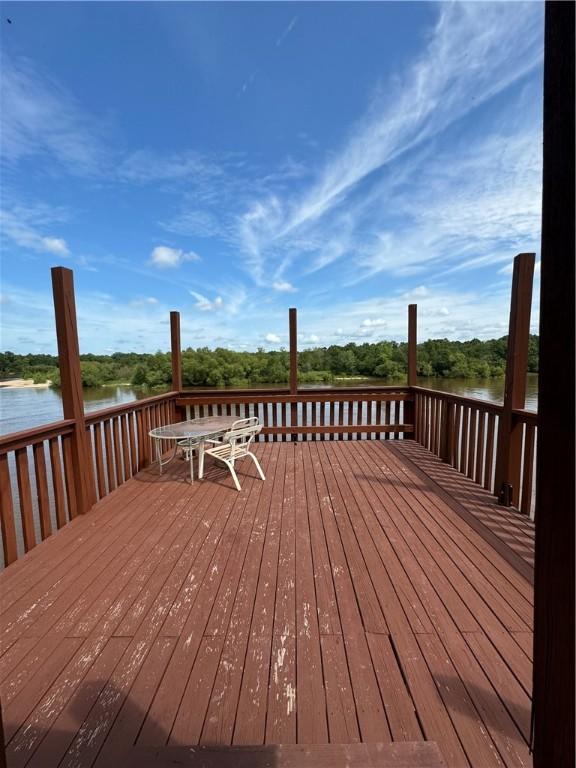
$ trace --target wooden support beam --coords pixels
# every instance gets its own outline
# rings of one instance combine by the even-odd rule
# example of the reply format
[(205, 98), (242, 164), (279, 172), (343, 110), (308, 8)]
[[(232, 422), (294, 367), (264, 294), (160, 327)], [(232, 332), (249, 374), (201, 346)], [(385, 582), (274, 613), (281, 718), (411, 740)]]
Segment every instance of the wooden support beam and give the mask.
[(408, 308), (408, 386), (417, 386), (417, 304), (410, 304)]
[(575, 122), (575, 7), (573, 2), (547, 2), (545, 9), (543, 181), (539, 352), (539, 410), (536, 476), (535, 602), (533, 689), (533, 733), (534, 768), (574, 765), (575, 748), (575, 653), (574, 607), (575, 603), (575, 496), (574, 477), (575, 455), (575, 355), (575, 305), (574, 301), (575, 267), (574, 211), (575, 207), (575, 159), (574, 144)]
[(507, 505), (517, 505), (519, 500), (522, 441), (522, 424), (513, 420), (513, 409), (524, 409), (525, 402), (533, 276), (535, 260), (535, 253), (524, 253), (515, 256), (514, 263), (510, 312), (507, 358), (503, 409), (499, 422), (494, 488), (500, 502)]
[(176, 311), (170, 311), (170, 317), (171, 339), (171, 354), (172, 376), (172, 391), (180, 392), (182, 388), (181, 344), (180, 323), (180, 313)]
[(72, 481), (77, 513), (84, 514), (90, 510), (96, 499), (96, 494), (91, 452), (86, 432), (75, 303), (73, 274), (72, 270), (62, 267), (55, 267), (51, 269), (61, 387), (64, 419), (74, 420), (74, 428), (71, 438), (71, 477), (67, 478), (68, 484)]
[(289, 348), (290, 370), (289, 384), (290, 390), (290, 394), (296, 394), (298, 386), (298, 374), (297, 351), (297, 308), (289, 308)]
[[(407, 379), (408, 386), (412, 387), (417, 385), (417, 304), (410, 304), (408, 307), (408, 324)], [(417, 424), (418, 420), (416, 412), (415, 396), (412, 391), (412, 398), (403, 404), (403, 419), (405, 422)]]
[[(289, 390), (291, 395), (296, 395), (298, 388), (298, 364), (297, 341), (297, 308), (289, 308), (289, 361), (290, 365), (289, 378)], [(296, 403), (292, 403), (290, 407), (290, 423), (292, 428), (296, 427), (298, 419), (298, 409)]]

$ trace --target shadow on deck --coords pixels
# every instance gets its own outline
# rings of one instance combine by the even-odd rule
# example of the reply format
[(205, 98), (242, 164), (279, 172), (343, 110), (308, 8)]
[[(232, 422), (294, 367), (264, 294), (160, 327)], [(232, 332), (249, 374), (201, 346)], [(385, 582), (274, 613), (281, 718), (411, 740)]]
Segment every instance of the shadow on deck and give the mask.
[[(203, 482), (187, 483), (185, 462), (177, 462), (160, 478), (154, 467), (140, 474), (11, 566), (0, 578), (2, 594), (0, 685), (9, 766), (111, 766), (131, 758), (130, 765), (204, 765), (297, 766), (315, 765), (440, 766), (436, 743), (447, 766), (531, 765), (528, 749), (531, 683), (534, 527), (516, 512), (498, 507), (491, 496), (412, 441), (258, 443), (256, 448), (268, 480), (260, 482), (250, 461), (241, 466), (242, 492), (235, 492), (230, 476), (212, 465)], [(222, 753), (218, 747), (251, 744), (251, 749)], [(201, 754), (183, 748), (206, 744)]]

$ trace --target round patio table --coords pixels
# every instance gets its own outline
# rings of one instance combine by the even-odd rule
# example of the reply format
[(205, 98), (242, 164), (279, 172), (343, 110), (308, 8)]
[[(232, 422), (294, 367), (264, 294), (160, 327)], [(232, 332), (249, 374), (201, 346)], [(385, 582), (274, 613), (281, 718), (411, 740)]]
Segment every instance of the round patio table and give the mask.
[[(207, 416), (163, 426), (150, 430), (149, 435), (156, 443), (156, 453), (160, 474), (162, 474), (162, 468), (173, 460), (177, 456), (178, 448), (182, 448), (187, 455), (190, 468), (190, 480), (192, 483), (194, 478), (193, 467), (193, 451), (198, 450), (198, 478), (202, 479), (203, 475), (204, 455), (204, 443), (210, 441), (215, 441), (229, 430), (239, 417), (235, 416)], [(174, 449), (168, 459), (162, 460), (162, 441), (174, 442)]]

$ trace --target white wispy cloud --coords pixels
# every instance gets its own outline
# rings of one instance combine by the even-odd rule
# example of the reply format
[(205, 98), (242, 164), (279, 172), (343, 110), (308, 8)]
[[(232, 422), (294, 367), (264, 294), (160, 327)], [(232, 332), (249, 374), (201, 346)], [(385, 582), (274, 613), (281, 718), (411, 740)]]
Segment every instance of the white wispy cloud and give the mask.
[(293, 30), (297, 23), (299, 18), (298, 16), (293, 17), (277, 39), (276, 42), (276, 47), (280, 47)]
[(3, 55), (0, 121), (0, 151), (3, 163), (10, 166), (24, 158), (33, 157), (63, 166), (71, 174), (90, 175), (99, 174), (103, 166), (108, 166), (108, 152), (99, 131), (105, 132), (104, 122), (93, 119), (61, 85), (45, 73), (36, 68), (30, 60), (21, 58), (15, 60)]
[(11, 210), (0, 210), (0, 225), (1, 233), (20, 248), (65, 258), (70, 255), (70, 249), (65, 239), (51, 234), (45, 234), (42, 229), (51, 227), (63, 218), (62, 214), (42, 206), (14, 206)]
[(272, 344), (276, 344), (281, 342), (281, 339), (279, 335), (274, 333), (267, 333), (265, 336), (265, 341)]
[(158, 299), (154, 297), (144, 297), (146, 298), (136, 299), (131, 301), (129, 306), (136, 307), (148, 307), (158, 305), (159, 303)]
[[(397, 81), (383, 85), (366, 112), (351, 129), (347, 142), (334, 154), (304, 192), (285, 196), (271, 195), (253, 200), (239, 219), (238, 228), (248, 270), (257, 283), (262, 282), (272, 263), (294, 249), (296, 239), (319, 243), (311, 260), (307, 258), (307, 271), (319, 270), (351, 256), (362, 268), (355, 278), (364, 278), (387, 266), (409, 273), (432, 258), (422, 235), (433, 234), (421, 226), (410, 239), (406, 231), (398, 244), (393, 195), (387, 199), (388, 207), (384, 212), (376, 206), (383, 175), (390, 195), (405, 179), (394, 177), (394, 164), (401, 156), (404, 163), (409, 154), (428, 151), (428, 162), (432, 157), (437, 137), (511, 85), (518, 83), (542, 61), (542, 8), (537, 4), (473, 3), (440, 3), (438, 20), (421, 55)], [(506, 200), (493, 188), (483, 201), (492, 227), (521, 237), (533, 225), (534, 184), (522, 196), (518, 184)], [(496, 161), (500, 159), (500, 168), (513, 166), (513, 159), (506, 158), (505, 142), (515, 137), (504, 134), (495, 138)], [(525, 150), (529, 144), (529, 161), (521, 160), (520, 168), (524, 169), (539, 148), (538, 131), (525, 131)], [(479, 221), (471, 206), (463, 209), (458, 230)], [(455, 162), (453, 177), (463, 178), (467, 158), (461, 146), (459, 167)], [(439, 208), (431, 197), (442, 200), (435, 187), (429, 195), (430, 225)], [(390, 230), (374, 227), (375, 212), (390, 223)], [(449, 226), (450, 206), (444, 206), (444, 236)], [(490, 225), (486, 223), (472, 237), (487, 237)], [(414, 221), (421, 200), (414, 200), (410, 212)], [(418, 165), (406, 170), (417, 180)], [(450, 168), (451, 157), (443, 157)]]
[(214, 311), (222, 308), (224, 303), (221, 296), (216, 296), (212, 301), (203, 295), (195, 291), (190, 291), (191, 295), (196, 299), (195, 308), (201, 311)]
[(246, 93), (248, 89), (252, 86), (255, 81), (257, 76), (260, 70), (256, 69), (245, 79), (240, 89), (237, 94), (238, 97), (240, 97)]
[(290, 282), (285, 280), (280, 279), (273, 282), (272, 286), (275, 291), (283, 293), (292, 293), (296, 291), (296, 289)]
[(186, 210), (165, 221), (160, 222), (160, 226), (171, 233), (187, 236), (195, 236), (207, 238), (218, 236), (221, 232), (221, 227), (216, 217), (212, 212), (203, 210)]
[(154, 266), (163, 269), (167, 268), (171, 269), (179, 267), (185, 262), (196, 261), (200, 261), (200, 256), (192, 251), (186, 252), (182, 250), (166, 246), (157, 246), (152, 251), (150, 257), (150, 263)]
[(363, 328), (375, 328), (384, 327), (387, 325), (387, 321), (383, 318), (367, 318), (362, 321), (361, 326)]
[(141, 183), (168, 181), (183, 179), (194, 177), (197, 183), (211, 181), (222, 175), (223, 171), (220, 165), (202, 153), (190, 150), (176, 153), (162, 153), (146, 149), (139, 149), (128, 154), (117, 167), (117, 177), (122, 180)]

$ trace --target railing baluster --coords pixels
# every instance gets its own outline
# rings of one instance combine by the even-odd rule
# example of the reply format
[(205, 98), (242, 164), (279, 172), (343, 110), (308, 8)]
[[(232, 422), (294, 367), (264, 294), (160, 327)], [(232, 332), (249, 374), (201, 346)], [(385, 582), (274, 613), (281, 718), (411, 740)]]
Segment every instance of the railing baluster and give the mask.
[(118, 485), (116, 478), (116, 471), (113, 452), (112, 431), (112, 427), (111, 420), (107, 419), (104, 423), (105, 444), (106, 456), (106, 461), (108, 477), (108, 486), (109, 492), (115, 490)]
[(431, 426), (431, 450), (436, 456), (438, 453), (438, 402), (436, 398), (432, 398), (431, 411), (432, 409)]
[(68, 512), (70, 520), (74, 519), (78, 514), (77, 502), (74, 485), (72, 481), (73, 475), (73, 455), (70, 435), (62, 437), (62, 448), (64, 467), (64, 474)]
[(482, 484), (482, 480), (484, 467), (485, 432), (485, 412), (479, 411), (478, 416), (479, 426), (478, 431), (476, 455), (476, 468), (474, 480), (478, 484)]
[(58, 438), (53, 438), (49, 440), (49, 448), (55, 509), (57, 525), (58, 529), (62, 528), (67, 522), (66, 511), (66, 503), (65, 490), (62, 471), (62, 460), (60, 450), (60, 444)]
[(486, 454), (485, 467), (484, 482), (483, 484), (486, 489), (492, 491), (492, 480), (494, 456), (495, 419), (497, 418), (491, 412), (488, 416), (488, 420), (486, 444)]
[[(312, 401), (311, 406), (311, 424), (314, 428), (317, 426), (317, 403)], [(309, 438), (310, 440), (314, 441), (318, 438), (317, 434), (311, 434)]]
[[(308, 425), (308, 413), (307, 415), (308, 403), (303, 401), (298, 409), (299, 413), (299, 425), (304, 427)], [(301, 437), (303, 441), (308, 440), (308, 435), (302, 432)]]
[(461, 443), (460, 464), (459, 471), (463, 474), (467, 473), (468, 452), (469, 432), (470, 408), (467, 406), (463, 406), (463, 415), (462, 438)]
[(113, 434), (114, 461), (116, 468), (116, 472), (117, 484), (118, 486), (122, 485), (125, 479), (122, 464), (122, 454), (121, 447), (120, 428), (119, 421), (121, 417), (112, 418)]
[(454, 421), (454, 434), (453, 447), (452, 466), (459, 470), (460, 452), (460, 441), (461, 419), (461, 407), (457, 402), (454, 405), (455, 412)]
[(0, 523), (2, 535), (4, 561), (5, 565), (8, 565), (16, 560), (18, 555), (14, 516), (14, 511), (12, 493), (7, 454), (0, 454)]
[(524, 445), (522, 475), (522, 496), (520, 508), (521, 512), (529, 516), (531, 512), (532, 506), (533, 475), (534, 465), (535, 429), (534, 425), (526, 424), (524, 431)]
[(20, 513), (25, 551), (27, 552), (36, 545), (36, 540), (34, 528), (33, 511), (30, 479), (29, 474), (28, 453), (27, 448), (21, 448), (15, 451)]
[(471, 409), (470, 418), (470, 434), (468, 448), (469, 451), (468, 456), (468, 467), (467, 476), (472, 480), (474, 476), (475, 460), (476, 434), (476, 425), (478, 413), (476, 409)]
[(45, 452), (44, 442), (33, 444), (34, 467), (36, 483), (36, 491), (41, 535), (42, 541), (52, 534), (52, 526), (50, 516), (50, 509), (46, 467)]
[(94, 442), (95, 450), (96, 472), (96, 478), (99, 498), (102, 499), (106, 494), (106, 487), (104, 465), (102, 441), (102, 424), (98, 421), (94, 426)]
[[(371, 426), (373, 423), (373, 402), (371, 399), (367, 399), (366, 422), (367, 426)], [(371, 431), (367, 431), (366, 435), (368, 440), (373, 438), (373, 434)]]
[(132, 475), (136, 474), (138, 470), (136, 443), (135, 411), (127, 413), (128, 430), (130, 445), (130, 455), (131, 471)]
[(129, 439), (129, 430), (128, 415), (126, 414), (119, 418), (120, 424), (120, 432), (122, 447), (122, 451), (124, 471), (124, 477), (127, 481), (131, 475), (131, 463)]

